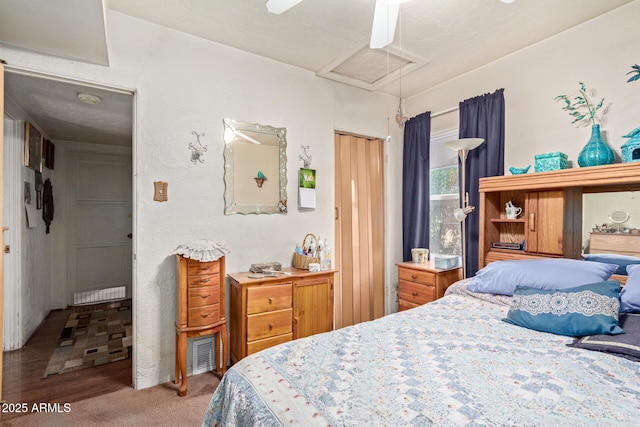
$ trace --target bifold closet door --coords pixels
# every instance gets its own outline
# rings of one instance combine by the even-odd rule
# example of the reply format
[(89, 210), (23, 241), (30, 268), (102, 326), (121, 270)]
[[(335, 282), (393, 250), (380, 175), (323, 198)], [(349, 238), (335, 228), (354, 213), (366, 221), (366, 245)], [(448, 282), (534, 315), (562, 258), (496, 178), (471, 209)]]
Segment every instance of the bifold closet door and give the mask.
[(335, 133), (335, 196), (336, 200), (335, 219), (335, 267), (338, 271), (335, 295), (336, 320), (335, 327), (339, 328), (382, 317), (384, 313), (384, 178), (383, 170), (384, 156), (383, 140), (345, 134)]

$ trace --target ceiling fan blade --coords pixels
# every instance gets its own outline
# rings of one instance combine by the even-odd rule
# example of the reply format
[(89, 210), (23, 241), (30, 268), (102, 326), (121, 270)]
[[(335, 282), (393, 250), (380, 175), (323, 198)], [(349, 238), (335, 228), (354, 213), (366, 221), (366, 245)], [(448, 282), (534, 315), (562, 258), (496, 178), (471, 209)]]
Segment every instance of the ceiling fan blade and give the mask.
[(279, 14), (283, 13), (289, 9), (302, 1), (303, 0), (266, 0), (266, 7), (269, 12), (275, 14)]
[(374, 49), (383, 48), (392, 42), (395, 34), (395, 30), (398, 18), (400, 3), (396, 1), (393, 2), (388, 0), (376, 0), (371, 36), (370, 48)]

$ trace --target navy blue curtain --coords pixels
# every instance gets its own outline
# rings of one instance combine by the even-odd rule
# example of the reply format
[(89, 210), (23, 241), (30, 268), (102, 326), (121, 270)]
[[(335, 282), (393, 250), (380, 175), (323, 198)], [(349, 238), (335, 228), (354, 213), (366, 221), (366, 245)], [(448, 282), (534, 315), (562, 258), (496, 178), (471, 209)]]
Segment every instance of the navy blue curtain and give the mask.
[(404, 131), (403, 174), (402, 214), (403, 222), (403, 261), (411, 261), (411, 248), (429, 248), (429, 189), (430, 185), (429, 178), (430, 174), (429, 163), (430, 125), (430, 112), (426, 112), (408, 120), (405, 124)]
[[(487, 94), (468, 99), (460, 103), (460, 119), (459, 138), (484, 138), (485, 142), (475, 149), (470, 151), (467, 158), (466, 188), (469, 195), (469, 204), (479, 208), (479, 178), (504, 175), (504, 127), (505, 113), (503, 89), (499, 89), (491, 94)], [(479, 243), (479, 212), (477, 211), (466, 218), (466, 265), (467, 277), (474, 276), (478, 269)]]

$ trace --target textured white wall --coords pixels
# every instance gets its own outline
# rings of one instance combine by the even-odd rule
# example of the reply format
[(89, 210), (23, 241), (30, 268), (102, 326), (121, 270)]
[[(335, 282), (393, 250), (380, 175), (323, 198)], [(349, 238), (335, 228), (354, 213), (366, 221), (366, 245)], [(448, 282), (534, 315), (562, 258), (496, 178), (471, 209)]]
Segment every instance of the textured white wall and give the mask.
[[(111, 12), (109, 16), (110, 68), (80, 63), (1, 46), (0, 56), (11, 65), (135, 90), (136, 103), (135, 188), (135, 223), (134, 250), (137, 256), (134, 266), (134, 379), (136, 388), (144, 388), (173, 379), (174, 365), (175, 265), (170, 253), (181, 243), (200, 238), (211, 238), (223, 243), (232, 251), (227, 258), (227, 271), (245, 271), (254, 262), (277, 261), (290, 266), (293, 248), (310, 231), (333, 240), (334, 172), (333, 159), (334, 133), (336, 129), (382, 138), (387, 136), (387, 116), (395, 114), (397, 100), (319, 78), (312, 73)], [(287, 128), (288, 186), (289, 213), (285, 215), (224, 215), (223, 148), (223, 117)], [(400, 260), (400, 196), (398, 160), (401, 156), (400, 129), (391, 128), (392, 144), (387, 146), (388, 161), (385, 167), (387, 199), (387, 234), (386, 251), (388, 298), (394, 297), (395, 263)], [(300, 213), (297, 208), (297, 169), (302, 166), (300, 145), (311, 145), (312, 167), (317, 170), (317, 210)], [(207, 134), (201, 141), (209, 147), (202, 164), (194, 165), (190, 160), (189, 142), (194, 142), (193, 130)], [(153, 202), (153, 181), (168, 181), (168, 203)]]
[[(591, 132), (589, 127), (576, 128), (567, 112), (561, 110), (562, 104), (554, 99), (557, 95), (570, 93), (578, 88), (578, 82), (584, 82), (589, 89), (595, 89), (600, 97), (606, 97), (605, 105), (611, 105), (606, 121), (602, 126), (605, 137), (615, 151), (620, 155), (620, 146), (627, 141), (622, 136), (640, 125), (640, 82), (626, 83), (631, 65), (640, 63), (640, 53), (638, 46), (637, 19), (640, 14), (640, 1), (635, 1), (591, 21), (517, 52), (407, 100), (407, 107), (412, 116), (426, 111), (439, 112), (455, 106), (465, 99), (504, 88), (506, 112), (505, 169), (511, 166), (521, 167), (534, 163), (535, 154), (562, 151), (577, 165), (576, 159), (583, 145), (588, 141)], [(432, 127), (435, 132), (458, 127), (458, 111), (433, 119)]]

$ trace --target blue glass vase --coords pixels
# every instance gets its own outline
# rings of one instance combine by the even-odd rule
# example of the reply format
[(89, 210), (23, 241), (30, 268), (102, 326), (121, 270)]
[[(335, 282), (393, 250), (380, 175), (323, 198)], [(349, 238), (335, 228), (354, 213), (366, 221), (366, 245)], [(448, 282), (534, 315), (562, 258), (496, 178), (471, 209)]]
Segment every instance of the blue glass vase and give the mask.
[(600, 124), (594, 124), (592, 127), (592, 132), (590, 140), (588, 142), (583, 148), (579, 154), (578, 159), (578, 163), (580, 167), (594, 166), (612, 164), (615, 159), (615, 153), (601, 137), (600, 128)]

